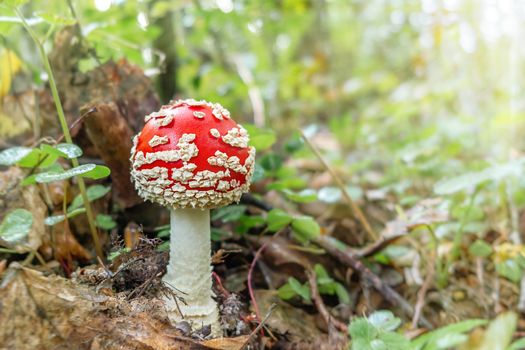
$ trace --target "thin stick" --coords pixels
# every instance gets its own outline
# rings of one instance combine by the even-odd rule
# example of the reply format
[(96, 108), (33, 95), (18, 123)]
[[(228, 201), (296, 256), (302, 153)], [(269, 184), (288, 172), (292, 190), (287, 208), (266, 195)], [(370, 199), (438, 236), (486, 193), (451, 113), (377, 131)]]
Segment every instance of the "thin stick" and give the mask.
[(374, 241), (378, 239), (378, 235), (372, 228), (368, 221), (359, 207), (352, 199), (347, 190), (344, 184), (334, 170), (323, 157), (319, 151), (313, 143), (307, 138), (305, 134), (301, 130), (301, 135), (303, 139), (313, 152), (325, 168), (331, 175), (334, 180), (341, 191), (345, 200), (351, 208), (354, 215), (361, 224), (367, 233), (370, 239)]
[(260, 331), (263, 327), (264, 325), (271, 315), (273, 311), (277, 305), (274, 303), (275, 304), (271, 304), (264, 318), (259, 324), (250, 334), (248, 338), (242, 345), (239, 349), (240, 350), (244, 350), (249, 344), (250, 340), (254, 338), (256, 333)]
[(335, 318), (330, 314), (325, 305), (319, 292), (317, 285), (316, 273), (312, 270), (307, 270), (306, 272), (309, 282), (313, 301), (317, 309), (321, 315), (328, 326), (332, 324), (340, 331), (346, 334), (348, 330), (348, 326), (344, 323)]
[[(383, 282), (380, 278), (353, 255), (339, 249), (339, 248), (329, 237), (321, 236), (315, 240), (315, 243), (319, 245), (323, 248), (330, 254), (336, 258), (342, 263), (360, 273), (361, 277), (367, 281), (390, 303), (400, 307), (408, 317), (414, 317), (414, 310), (411, 304), (392, 288)], [(425, 318), (422, 315), (417, 322), (422, 326), (431, 329), (433, 328), (432, 324)]]
[[(49, 59), (42, 44), (38, 39), (32, 28), (28, 24), (24, 17), (18, 8), (14, 8), (14, 11), (21, 20), (23, 25), (30, 35), (35, 43), (38, 49), (46, 71), (48, 75), (48, 79), (54, 102), (56, 106), (58, 117), (66, 142), (73, 143), (73, 142), (67, 123), (65, 115), (58, 91), (52, 68), (50, 64)], [(84, 181), (82, 177), (78, 176), (77, 179), (83, 202), (88, 220), (89, 226), (93, 241), (96, 253), (101, 259), (104, 257), (99, 238), (98, 231), (95, 225), (95, 221), (90, 202), (89, 201)], [(74, 167), (80, 166), (77, 158), (72, 158), (71, 162)]]
[[(260, 310), (257, 303), (254, 292), (252, 282), (252, 277), (255, 266), (256, 263), (263, 251), (273, 239), (279, 235), (283, 230), (277, 232), (267, 241), (258, 249), (250, 265), (247, 278), (247, 284), (250, 297), (253, 306), (256, 314), (256, 317), (259, 322), (261, 321), (260, 314)], [(261, 334), (264, 335), (264, 333)]]
[(423, 284), (417, 294), (417, 301), (415, 307), (414, 314), (412, 320), (412, 329), (417, 328), (418, 322), (425, 304), (425, 297), (427, 292), (431, 285), (434, 278), (435, 273), (436, 255), (434, 249), (430, 255), (430, 258), (428, 262), (427, 274), (423, 283)]
[(44, 267), (47, 267), (46, 263), (44, 259), (40, 253), (36, 250), (35, 251), (35, 255), (40, 264)]

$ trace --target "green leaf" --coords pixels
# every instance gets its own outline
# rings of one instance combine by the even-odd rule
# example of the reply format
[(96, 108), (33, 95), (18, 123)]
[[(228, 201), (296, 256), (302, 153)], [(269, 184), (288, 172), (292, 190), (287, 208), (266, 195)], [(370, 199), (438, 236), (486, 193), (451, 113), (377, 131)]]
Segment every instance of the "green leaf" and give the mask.
[[(121, 248), (121, 249), (109, 253), (108, 258), (109, 261), (112, 261), (122, 254), (125, 253), (127, 253), (131, 251), (131, 249), (127, 248)], [(168, 243), (168, 249), (169, 247), (169, 242), (165, 242)], [(158, 249), (160, 246), (156, 248)]]
[(37, 167), (42, 169), (47, 168), (53, 165), (60, 156), (61, 158), (61, 153), (51, 147), (52, 146), (44, 145), (40, 147), (43, 148), (48, 147), (55, 152), (47, 152), (40, 149), (35, 148), (19, 161), (16, 164), (22, 167), (31, 168)]
[(374, 326), (369, 323), (367, 319), (359, 317), (350, 323), (349, 329), (349, 333), (351, 337), (354, 341), (358, 339), (365, 341), (368, 343), (374, 338), (378, 335), (378, 332)]
[(484, 240), (478, 239), (468, 248), (469, 253), (474, 256), (477, 257), (485, 258), (489, 257), (492, 253), (492, 246), (487, 243)]
[(19, 146), (15, 147), (9, 148), (1, 152), (0, 153), (0, 165), (10, 166), (15, 164), (21, 160), (26, 156), (33, 150), (32, 148), (24, 147), (17, 147)]
[(379, 310), (369, 315), (368, 320), (373, 326), (383, 331), (393, 331), (399, 327), (401, 323), (400, 319), (394, 316), (393, 312), (386, 310)]
[[(26, 185), (36, 184), (36, 177), (38, 176), (38, 172), (37, 174), (34, 174), (30, 175), (23, 179), (23, 180), (21, 183), (22, 186), (28, 186)], [(60, 172), (63, 171), (63, 168), (57, 163), (53, 164), (47, 169), (48, 173), (50, 171)]]
[(519, 176), (523, 171), (524, 159), (519, 159), (505, 164), (499, 164), (489, 167), (488, 167), (481, 171), (468, 173), (452, 178), (439, 181), (434, 187), (434, 192), (439, 195), (446, 195), (455, 193), (469, 188), (473, 188), (487, 181), (498, 181), (502, 179), (507, 178), (510, 176)]
[(309, 203), (317, 200), (317, 194), (314, 190), (310, 189), (306, 189), (299, 192), (294, 192), (290, 190), (286, 189), (282, 190), (282, 191), (286, 196), (289, 200), (299, 203)]
[(85, 208), (79, 208), (72, 211), (68, 211), (67, 215), (62, 215), (64, 214), (51, 216), (47, 217), (44, 221), (44, 224), (48, 226), (52, 226), (65, 220), (66, 217), (71, 218), (80, 214), (85, 213)]
[[(387, 332), (379, 335), (378, 340), (384, 343), (385, 347), (381, 349), (390, 350), (405, 350), (409, 349), (410, 344), (407, 338), (400, 334), (392, 332)], [(375, 350), (377, 349), (374, 346), (371, 347)]]
[(298, 189), (302, 189), (307, 185), (307, 181), (305, 179), (298, 177), (295, 175), (293, 175), (294, 177), (285, 178), (281, 180), (277, 181), (274, 181), (270, 183), (266, 186), (266, 189), (271, 190), (280, 190), (285, 191), (283, 190)]
[(445, 326), (436, 330), (429, 332), (418, 337), (411, 342), (412, 348), (414, 350), (421, 350), (440, 349), (436, 343), (446, 335), (455, 333), (460, 334), (468, 332), (477, 327), (482, 326), (488, 323), (488, 320), (473, 319), (460, 322)]
[(250, 138), (250, 142), (249, 142), (251, 146), (255, 147), (258, 152), (269, 149), (277, 140), (276, 135), (274, 131), (270, 129), (263, 129), (259, 128), (254, 125), (250, 124), (243, 125), (248, 132)]
[(257, 165), (257, 163), (254, 164), (254, 169), (252, 177), (252, 183), (256, 183), (266, 178), (266, 175), (264, 170), (262, 166)]
[(340, 189), (338, 187), (328, 186), (327, 187), (323, 187), (318, 191), (318, 195), (317, 195), (319, 200), (328, 203), (335, 203), (339, 202), (342, 197), (342, 193)]
[(512, 343), (508, 349), (506, 350), (521, 350), (525, 349), (525, 338), (521, 338)]
[(478, 348), (481, 350), (506, 350), (512, 340), (513, 335), (516, 330), (518, 318), (515, 312), (506, 312), (497, 316), (497, 318), (491, 322), (485, 332), (481, 346)]
[(256, 215), (244, 215), (239, 218), (238, 225), (235, 229), (235, 232), (241, 234), (248, 232), (251, 228), (264, 225), (266, 221), (263, 217)]
[(76, 21), (74, 18), (57, 15), (56, 13), (46, 12), (37, 12), (36, 15), (37, 16), (43, 19), (47, 22), (51, 24), (60, 25), (71, 25), (76, 23)]
[(240, 219), (246, 211), (246, 205), (230, 205), (225, 207), (224, 207), (213, 210), (211, 217), (212, 220), (221, 220), (224, 222), (234, 222)]
[(10, 7), (14, 7), (13, 8), (21, 6), (28, 2), (30, 0), (2, 0), (1, 2), (0, 0), (0, 4), (4, 4)]
[(515, 259), (508, 259), (504, 261), (496, 264), (496, 270), (499, 275), (506, 278), (515, 283), (518, 283), (521, 279), (523, 274), (523, 270)]
[(223, 229), (212, 227), (211, 230), (211, 240), (214, 241), (222, 241), (231, 236), (231, 232), (228, 231)]
[[(18, 165), (22, 167), (32, 168), (41, 165), (42, 157), (44, 156), (40, 150), (36, 148), (34, 148), (24, 157), (17, 162), (17, 166)], [(50, 161), (56, 160), (56, 157), (55, 159), (51, 158)], [(48, 161), (45, 163), (49, 163), (49, 159)]]
[(298, 294), (294, 291), (294, 290), (289, 283), (285, 283), (285, 284), (281, 286), (278, 290), (278, 296), (283, 300), (288, 300), (292, 298)]
[(170, 237), (170, 233), (171, 233), (170, 229), (165, 229), (167, 230), (162, 230), (157, 233), (156, 236), (158, 238), (163, 238)]
[[(86, 192), (89, 202), (96, 200), (103, 197), (111, 190), (111, 186), (105, 186), (98, 184), (91, 186), (87, 188)], [(83, 206), (83, 202), (82, 195), (78, 194), (74, 199), (68, 208), (68, 212), (72, 211)]]
[(259, 163), (265, 171), (276, 171), (282, 166), (283, 162), (283, 161), (282, 157), (277, 154), (272, 152), (272, 153), (265, 154), (265, 155), (259, 158)]
[(100, 214), (98, 214), (95, 219), (95, 222), (96, 226), (102, 229), (106, 230), (110, 230), (116, 227), (116, 223), (112, 218), (110, 215)]
[(36, 182), (41, 183), (47, 183), (67, 179), (76, 176), (80, 175), (84, 175), (96, 169), (97, 166), (94, 164), (86, 164), (63, 171), (52, 171), (40, 173), (35, 178)]
[(66, 154), (54, 147), (50, 145), (46, 144), (41, 144), (40, 147), (40, 151), (41, 149), (42, 153), (49, 156), (52, 155), (59, 157), (66, 158), (67, 156)]
[(291, 223), (291, 226), (295, 233), (302, 239), (308, 241), (317, 238), (320, 234), (320, 226), (312, 217), (308, 216), (299, 216), (301, 217), (294, 218)]
[(33, 174), (29, 176), (28, 176), (21, 181), (21, 186), (25, 186), (33, 184), (37, 183), (36, 182), (36, 176), (39, 174)]
[(170, 241), (167, 241), (160, 244), (160, 245), (156, 247), (156, 251), (161, 252), (165, 251), (169, 251), (170, 247)]
[(33, 222), (33, 218), (32, 213), (25, 209), (14, 209), (5, 217), (0, 225), (0, 236), (1, 240), (11, 245), (16, 243), (24, 239), (29, 233), (31, 229)]
[(60, 143), (55, 146), (56, 149), (64, 154), (65, 154), (66, 157), (70, 159), (75, 158), (82, 156), (83, 152), (81, 148), (74, 144), (66, 143)]
[(372, 350), (388, 350), (390, 349), (386, 343), (383, 340), (379, 339), (375, 339), (371, 341), (369, 345)]
[(346, 288), (341, 284), (337, 282), (335, 282), (335, 292), (338, 297), (340, 303), (343, 304), (350, 304), (350, 296)]
[(435, 346), (436, 349), (448, 349), (450, 348), (461, 344), (468, 340), (468, 336), (464, 334), (460, 333), (449, 333), (444, 335), (438, 339), (436, 339)]
[(525, 257), (521, 254), (519, 254), (514, 257), (514, 260), (515, 258), (517, 264), (519, 265), (522, 270), (525, 269)]
[(316, 277), (318, 284), (330, 283), (333, 282), (325, 268), (320, 264), (316, 264), (314, 265), (314, 269), (316, 276)]
[(295, 132), (284, 145), (284, 149), (289, 153), (293, 153), (298, 151), (299, 150), (304, 146), (304, 142), (302, 138), (298, 132)]
[[(97, 165), (93, 168), (93, 169), (87, 172), (81, 174), (82, 177), (84, 177), (92, 179), (99, 179), (104, 178), (110, 175), (111, 171), (110, 170), (107, 166)], [(85, 164), (88, 165), (90, 164)]]
[(302, 284), (296, 279), (292, 277), (291, 276), (288, 280), (289, 286), (293, 289), (295, 293), (301, 297), (304, 301), (309, 302), (311, 301), (311, 294), (310, 289), (307, 283), (303, 284)]
[(362, 338), (352, 338), (352, 345), (351, 350), (373, 350), (370, 344), (370, 341), (367, 340)]
[(442, 180), (436, 183), (434, 187), (434, 193), (441, 195), (446, 195), (455, 193), (469, 188), (473, 188), (489, 179), (484, 173), (480, 172), (476, 172), (472, 173), (468, 173), (455, 177), (447, 179)]
[(287, 213), (281, 209), (275, 208), (268, 212), (267, 219), (268, 226), (268, 230), (274, 232), (278, 231), (290, 224), (293, 218)]

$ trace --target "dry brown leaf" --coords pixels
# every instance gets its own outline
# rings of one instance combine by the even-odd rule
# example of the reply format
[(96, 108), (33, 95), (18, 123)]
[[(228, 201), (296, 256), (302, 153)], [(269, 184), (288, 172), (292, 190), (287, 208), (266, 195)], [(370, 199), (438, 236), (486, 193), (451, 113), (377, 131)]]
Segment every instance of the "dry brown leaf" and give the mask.
[(112, 102), (104, 103), (90, 104), (82, 107), (81, 114), (88, 113), (89, 110), (93, 110), (84, 120), (88, 137), (94, 146), (98, 154), (104, 162), (111, 170), (113, 194), (115, 200), (122, 208), (127, 208), (143, 202), (135, 190), (134, 186), (131, 182), (129, 166), (129, 156), (132, 143), (133, 132), (116, 104)]
[(49, 198), (54, 206), (62, 206), (63, 204), (64, 198), (67, 194), (67, 203), (71, 202), (73, 196), (68, 192), (72, 192), (69, 190), (70, 184), (69, 186), (69, 181), (65, 180), (60, 180), (62, 181), (57, 181), (51, 182), (47, 184), (43, 184), (40, 186), (46, 186), (49, 194)]
[(265, 315), (272, 304), (277, 304), (266, 324), (281, 334), (286, 334), (292, 342), (310, 341), (326, 335), (317, 328), (314, 316), (308, 314), (299, 308), (294, 307), (283, 301), (279, 298), (276, 291), (266, 290), (256, 290), (255, 295), (261, 314)]
[(208, 340), (203, 342), (202, 344), (212, 349), (217, 350), (242, 350), (245, 345), (249, 339), (249, 336), (241, 336), (233, 338), (220, 338)]
[(52, 229), (54, 240), (54, 258), (59, 262), (67, 276), (70, 275), (74, 268), (73, 260), (77, 260), (83, 262), (87, 262), (91, 260), (92, 256), (77, 240), (70, 230), (69, 225), (65, 220), (64, 222), (54, 225)]
[(4, 259), (0, 261), (0, 274), (2, 274), (5, 270), (7, 266), (7, 260)]
[(298, 265), (304, 269), (309, 269), (312, 263), (307, 255), (297, 250), (291, 248), (291, 242), (287, 239), (283, 237), (261, 237), (259, 240), (259, 244), (263, 244), (269, 240), (267, 245), (263, 252), (262, 258), (266, 261), (271, 262), (273, 265), (278, 266), (285, 264), (294, 264)]
[(75, 284), (69, 280), (56, 276), (45, 277), (42, 273), (22, 267), (14, 262), (7, 271), (0, 287), (0, 350), (15, 349), (19, 350), (40, 349), (44, 350), (77, 349), (102, 349), (107, 350), (134, 349), (138, 350), (199, 349), (215, 349), (188, 338), (182, 337), (178, 331), (170, 325), (161, 301), (155, 299), (149, 300), (140, 300), (130, 303), (120, 299), (98, 294), (86, 286)]

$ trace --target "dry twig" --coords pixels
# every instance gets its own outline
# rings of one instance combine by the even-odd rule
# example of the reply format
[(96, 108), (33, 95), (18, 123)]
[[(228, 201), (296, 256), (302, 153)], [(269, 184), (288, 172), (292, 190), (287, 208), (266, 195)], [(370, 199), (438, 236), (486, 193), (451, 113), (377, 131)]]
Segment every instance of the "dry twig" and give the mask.
[(376, 241), (378, 237), (377, 233), (374, 231), (363, 213), (357, 204), (353, 201), (346, 188), (344, 184), (333, 168), (327, 162), (313, 143), (307, 138), (305, 134), (301, 130), (301, 135), (303, 139), (313, 152), (321, 163), (331, 175), (334, 180), (341, 191), (346, 201), (351, 208), (354, 215), (359, 221), (363, 226), (369, 237), (372, 241)]
[(254, 338), (257, 333), (257, 332), (261, 331), (263, 327), (271, 315), (273, 311), (277, 305), (275, 304), (271, 304), (264, 318), (259, 324), (250, 334), (248, 338), (242, 345), (239, 349), (239, 350), (243, 350), (244, 349), (248, 346), (250, 341)]
[(328, 326), (332, 323), (340, 332), (346, 333), (348, 329), (347, 325), (332, 316), (327, 309), (323, 301), (318, 289), (317, 284), (316, 273), (312, 270), (307, 270), (306, 272), (309, 282), (313, 301), (317, 309), (321, 315)]
[[(362, 278), (371, 283), (374, 288), (390, 303), (399, 307), (410, 317), (414, 317), (414, 309), (411, 304), (400, 295), (393, 289), (385, 283), (356, 257), (341, 250), (338, 247), (329, 237), (321, 236), (314, 241), (323, 248), (330, 254), (337, 258), (340, 262), (359, 272)], [(427, 328), (433, 328), (432, 324), (425, 318), (421, 316), (418, 321), (419, 324)]]
[(260, 310), (257, 303), (254, 292), (252, 282), (252, 277), (254, 268), (257, 261), (264, 250), (272, 240), (280, 234), (283, 231), (281, 230), (277, 232), (267, 241), (258, 249), (250, 265), (247, 278), (247, 285), (251, 301), (258, 321), (261, 321), (260, 314)]
[(427, 292), (431, 285), (433, 280), (434, 280), (435, 270), (436, 256), (434, 252), (432, 252), (429, 259), (428, 264), (427, 274), (423, 283), (423, 284), (417, 294), (417, 300), (414, 313), (412, 320), (412, 328), (414, 329), (417, 327), (419, 319), (420, 319), (422, 310), (425, 304), (425, 297)]

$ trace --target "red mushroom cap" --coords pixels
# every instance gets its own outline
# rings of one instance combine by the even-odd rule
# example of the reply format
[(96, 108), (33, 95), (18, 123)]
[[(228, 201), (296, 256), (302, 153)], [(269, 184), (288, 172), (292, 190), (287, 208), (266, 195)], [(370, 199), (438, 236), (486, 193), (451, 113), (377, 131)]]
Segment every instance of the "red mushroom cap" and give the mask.
[(219, 104), (189, 99), (176, 101), (164, 106), (160, 110), (145, 117), (145, 127), (134, 139), (130, 158), (132, 165), (131, 176), (140, 195), (147, 200), (175, 208), (185, 208), (189, 207), (206, 209), (224, 206), (239, 200), (242, 194), (248, 191), (254, 168), (255, 149), (248, 145), (249, 138), (245, 129), (230, 118), (230, 113)]

